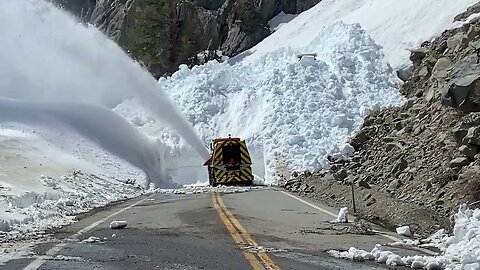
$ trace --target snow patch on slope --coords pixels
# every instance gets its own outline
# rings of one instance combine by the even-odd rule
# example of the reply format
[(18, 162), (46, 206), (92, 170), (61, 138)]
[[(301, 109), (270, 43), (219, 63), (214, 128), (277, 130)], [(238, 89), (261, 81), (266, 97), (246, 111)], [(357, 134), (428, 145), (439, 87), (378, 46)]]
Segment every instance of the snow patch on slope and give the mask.
[(430, 1), (406, 0), (402, 1), (390, 0), (323, 0), (314, 7), (302, 13), (288, 24), (284, 25), (273, 34), (257, 45), (242, 54), (240, 58), (246, 56), (245, 61), (253, 63), (264, 55), (281, 48), (301, 48), (316, 38), (316, 32), (323, 27), (339, 21), (349, 24), (357, 23), (381, 46), (387, 62), (395, 68), (405, 65), (409, 65), (409, 49), (418, 46), (423, 42), (440, 34), (446, 29), (453, 26), (453, 18), (458, 14), (464, 11), (471, 5), (475, 4), (477, 0), (436, 0)]

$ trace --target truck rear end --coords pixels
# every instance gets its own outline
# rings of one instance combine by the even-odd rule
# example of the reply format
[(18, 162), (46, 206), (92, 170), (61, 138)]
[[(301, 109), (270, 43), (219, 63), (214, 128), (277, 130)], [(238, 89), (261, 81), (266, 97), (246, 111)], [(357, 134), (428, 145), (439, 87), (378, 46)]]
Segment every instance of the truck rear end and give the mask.
[(210, 185), (214, 186), (223, 185), (244, 185), (249, 186), (253, 184), (252, 161), (247, 147), (245, 141), (238, 138), (230, 138), (222, 138), (214, 139), (211, 144), (211, 158), (204, 165), (208, 167), (209, 179)]

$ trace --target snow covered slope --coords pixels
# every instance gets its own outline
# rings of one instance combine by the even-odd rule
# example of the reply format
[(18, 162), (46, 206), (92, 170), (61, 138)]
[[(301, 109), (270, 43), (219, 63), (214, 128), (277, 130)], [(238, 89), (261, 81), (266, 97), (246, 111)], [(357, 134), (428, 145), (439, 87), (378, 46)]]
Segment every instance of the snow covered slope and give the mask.
[[(475, 2), (468, 0), (457, 1), (437, 0), (420, 1), (366, 0), (326, 0), (281, 26), (275, 33), (253, 48), (231, 59), (229, 64), (208, 63), (190, 70), (184, 67), (168, 78), (162, 78), (159, 82), (205, 139), (229, 134), (246, 138), (254, 155), (254, 173), (265, 178), (264, 183), (276, 183), (276, 167), (280, 163), (286, 163), (291, 170), (308, 170), (328, 167), (326, 156), (332, 154), (349, 154), (353, 151), (346, 142), (359, 126), (367, 113), (382, 107), (395, 106), (404, 102), (398, 92), (393, 69), (409, 63), (409, 50), (452, 26), (453, 17)], [(306, 57), (298, 62), (297, 55), (302, 53), (317, 53), (316, 59)], [(157, 130), (155, 134), (171, 137), (163, 131)], [(183, 180), (175, 177), (178, 182)]]
[(338, 21), (342, 21), (348, 24), (358, 23), (383, 49), (387, 62), (395, 68), (409, 63), (409, 54), (408, 50), (438, 35), (447, 28), (452, 27), (453, 18), (458, 14), (464, 11), (471, 5), (475, 4), (477, 0), (458, 0), (454, 1), (448, 0), (405, 0), (401, 1), (391, 0), (324, 0), (314, 7), (298, 16), (295, 20), (283, 26), (272, 35), (268, 37), (258, 45), (242, 54), (247, 57), (244, 61), (252, 62), (265, 54), (278, 49), (290, 47), (301, 49), (315, 39), (318, 32), (324, 27)]

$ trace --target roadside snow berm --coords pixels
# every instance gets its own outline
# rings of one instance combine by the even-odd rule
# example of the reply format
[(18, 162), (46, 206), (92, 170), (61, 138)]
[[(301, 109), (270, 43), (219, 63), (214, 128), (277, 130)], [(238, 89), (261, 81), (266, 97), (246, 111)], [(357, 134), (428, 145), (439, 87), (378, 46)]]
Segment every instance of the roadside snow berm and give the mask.
[(214, 186), (223, 185), (245, 185), (249, 186), (253, 184), (252, 161), (247, 147), (245, 141), (238, 138), (232, 138), (230, 134), (228, 138), (219, 138), (212, 140), (210, 145), (211, 155), (210, 159), (203, 165), (208, 167), (209, 181), (210, 185)]

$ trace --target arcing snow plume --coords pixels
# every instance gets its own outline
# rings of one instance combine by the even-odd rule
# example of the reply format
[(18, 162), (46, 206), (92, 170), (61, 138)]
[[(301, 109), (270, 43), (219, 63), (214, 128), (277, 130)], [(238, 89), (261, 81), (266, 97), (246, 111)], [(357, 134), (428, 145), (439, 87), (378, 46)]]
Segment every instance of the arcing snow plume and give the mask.
[[(37, 102), (36, 109), (45, 112), (52, 112), (44, 102), (57, 103), (77, 103), (92, 104), (112, 108), (126, 99), (138, 96), (145, 107), (149, 109), (153, 115), (177, 131), (198, 153), (204, 159), (208, 159), (208, 152), (191, 126), (160, 88), (154, 79), (136, 63), (129, 58), (118, 46), (93, 27), (89, 27), (78, 23), (66, 13), (43, 0), (18, 0), (14, 1), (0, 1), (0, 43), (3, 47), (0, 51), (0, 97)], [(126, 126), (112, 116), (107, 120), (117, 122), (108, 126), (105, 122), (86, 120), (95, 116), (96, 112), (106, 116), (105, 109), (90, 107), (91, 113), (68, 113), (68, 105), (59, 105), (57, 113), (62, 115), (62, 120), (82, 122), (89, 135), (103, 140), (99, 144), (109, 145), (109, 150), (120, 155), (131, 152), (134, 147), (148, 152), (143, 155), (120, 156), (143, 168), (150, 166), (157, 161), (152, 161), (143, 137), (131, 130), (125, 130)], [(131, 141), (109, 140), (105, 135), (121, 134), (125, 132), (129, 133)], [(7, 107), (0, 107), (0, 112), (6, 116), (9, 109), (19, 110), (26, 106), (10, 107), (15, 104), (10, 102)], [(102, 133), (107, 129), (112, 129), (107, 133)]]
[(158, 186), (165, 186), (169, 184), (164, 169), (161, 158), (163, 158), (159, 148), (154, 145), (152, 140), (144, 135), (137, 129), (133, 127), (123, 118), (115, 113), (111, 110), (101, 107), (92, 105), (73, 103), (50, 103), (44, 102), (40, 103), (5, 99), (0, 98), (0, 122), (5, 121), (10, 121), (40, 125), (51, 125), (53, 121), (61, 121), (74, 128), (83, 136), (97, 143), (106, 150), (122, 158), (126, 161), (139, 168), (145, 172), (147, 179), (152, 181)]

